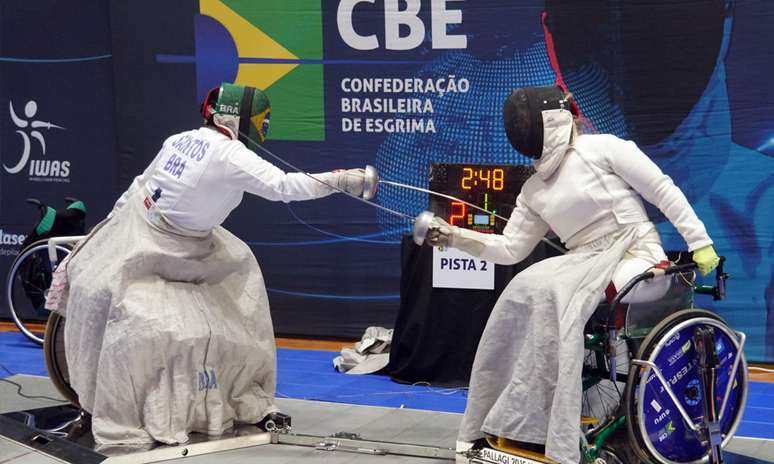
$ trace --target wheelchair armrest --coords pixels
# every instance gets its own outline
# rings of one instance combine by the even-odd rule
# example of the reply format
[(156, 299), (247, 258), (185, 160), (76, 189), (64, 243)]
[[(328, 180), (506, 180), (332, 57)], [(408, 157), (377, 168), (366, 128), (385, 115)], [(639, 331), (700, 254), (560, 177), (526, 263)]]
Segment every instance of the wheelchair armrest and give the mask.
[(82, 235), (78, 236), (69, 236), (53, 237), (48, 239), (47, 244), (48, 250), (49, 260), (53, 269), (58, 265), (57, 245), (66, 244), (75, 244), (86, 237), (86, 235)]
[(619, 321), (623, 320), (623, 317), (615, 317), (616, 313), (622, 310), (621, 300), (636, 287), (639, 283), (653, 278), (657, 276), (665, 276), (694, 270), (698, 266), (692, 262), (687, 264), (672, 266), (668, 268), (653, 268), (635, 276), (625, 284), (623, 288), (617, 292), (610, 304), (611, 309), (608, 316), (607, 325), (611, 327), (614, 320)]
[[(698, 267), (696, 263), (690, 262), (691, 263), (677, 265), (664, 269), (655, 268), (635, 276), (617, 293), (610, 305), (611, 309), (608, 319), (608, 326), (612, 322), (612, 318), (619, 309), (621, 300), (640, 282), (659, 276), (670, 275), (694, 270)], [(694, 289), (695, 292), (701, 294), (711, 294), (715, 301), (725, 299), (725, 282), (730, 276), (724, 272), (724, 265), (726, 258), (723, 256), (719, 256), (719, 263), (715, 270), (715, 276), (716, 284), (714, 287), (706, 286), (699, 286)]]

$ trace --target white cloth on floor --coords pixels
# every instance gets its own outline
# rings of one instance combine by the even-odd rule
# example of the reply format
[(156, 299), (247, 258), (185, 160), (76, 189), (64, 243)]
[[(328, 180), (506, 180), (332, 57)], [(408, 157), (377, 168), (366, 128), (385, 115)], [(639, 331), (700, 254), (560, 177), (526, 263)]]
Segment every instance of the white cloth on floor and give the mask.
[(368, 327), (362, 337), (360, 342), (355, 343), (353, 348), (343, 348), (340, 355), (333, 360), (334, 367), (340, 372), (344, 372), (348, 374), (368, 374), (377, 372), (386, 367), (389, 362), (389, 352), (393, 334), (393, 330), (380, 327)]

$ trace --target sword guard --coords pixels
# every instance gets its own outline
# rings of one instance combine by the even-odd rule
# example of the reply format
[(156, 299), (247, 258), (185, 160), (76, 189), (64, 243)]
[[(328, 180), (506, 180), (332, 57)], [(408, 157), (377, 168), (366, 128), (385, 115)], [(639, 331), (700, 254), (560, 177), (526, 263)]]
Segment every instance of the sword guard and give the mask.
[(378, 189), (379, 183), (379, 176), (376, 168), (370, 165), (366, 165), (365, 169), (364, 180), (363, 199), (368, 200), (373, 199), (376, 195)]

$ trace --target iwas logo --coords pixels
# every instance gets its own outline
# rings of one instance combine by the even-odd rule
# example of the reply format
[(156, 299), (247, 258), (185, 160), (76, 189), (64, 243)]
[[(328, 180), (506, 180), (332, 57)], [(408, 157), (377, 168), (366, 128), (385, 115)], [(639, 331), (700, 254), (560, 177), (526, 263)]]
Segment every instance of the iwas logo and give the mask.
[[(16, 127), (16, 132), (22, 141), (21, 152), (16, 163), (3, 162), (3, 167), (8, 174), (26, 173), (31, 181), (48, 182), (70, 182), (70, 160), (55, 160), (47, 158), (47, 144), (46, 137), (50, 134), (52, 129), (61, 130), (66, 130), (65, 128), (49, 121), (44, 121), (37, 119), (38, 105), (33, 99), (25, 104), (22, 118), (17, 114), (12, 101), (9, 101), (9, 111), (10, 119)], [(33, 152), (38, 153), (38, 148), (42, 158), (38, 159), (31, 159)]]

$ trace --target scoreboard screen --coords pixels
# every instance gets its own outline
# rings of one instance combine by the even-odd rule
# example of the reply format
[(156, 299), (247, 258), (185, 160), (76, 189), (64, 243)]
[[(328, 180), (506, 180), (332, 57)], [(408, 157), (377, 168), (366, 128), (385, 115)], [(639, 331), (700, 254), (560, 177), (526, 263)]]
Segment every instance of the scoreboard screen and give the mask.
[[(434, 191), (455, 197), (504, 217), (508, 219), (514, 207), (516, 199), (523, 184), (534, 172), (530, 166), (518, 165), (487, 165), (432, 163), (430, 169), (429, 189)], [(470, 207), (464, 203), (430, 194), (429, 210), (450, 224), (486, 233), (502, 233), (506, 222), (492, 215)]]

